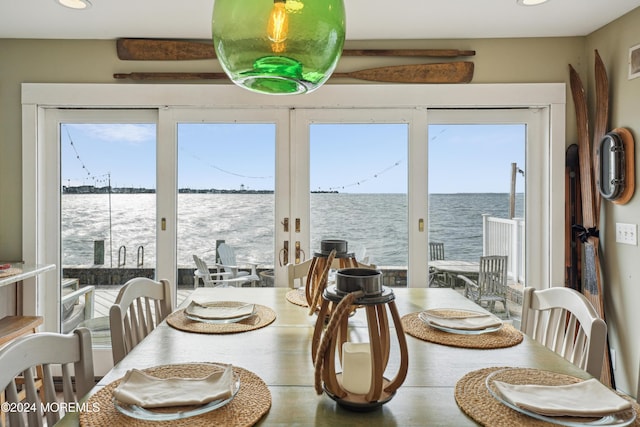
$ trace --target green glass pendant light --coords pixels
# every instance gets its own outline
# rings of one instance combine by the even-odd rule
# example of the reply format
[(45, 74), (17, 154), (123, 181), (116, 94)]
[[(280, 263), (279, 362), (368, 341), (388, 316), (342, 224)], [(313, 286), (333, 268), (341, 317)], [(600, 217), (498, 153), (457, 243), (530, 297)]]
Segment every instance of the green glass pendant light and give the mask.
[(333, 72), (342, 52), (345, 36), (345, 13), (343, 0), (215, 0), (213, 9), (212, 30), (214, 49), (223, 69), (234, 83), (251, 91), (268, 94), (292, 94), (309, 93), (321, 86)]

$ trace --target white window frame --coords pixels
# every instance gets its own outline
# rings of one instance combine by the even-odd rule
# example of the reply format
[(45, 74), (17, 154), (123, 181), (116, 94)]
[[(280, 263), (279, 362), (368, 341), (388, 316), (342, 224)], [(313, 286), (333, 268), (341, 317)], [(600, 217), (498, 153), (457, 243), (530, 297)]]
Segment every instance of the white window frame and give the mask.
[[(527, 251), (527, 272), (536, 271), (542, 288), (563, 282), (564, 186), (558, 184), (564, 180), (566, 86), (562, 83), (522, 84), (421, 85), (328, 85), (311, 94), (291, 97), (258, 95), (230, 85), (171, 84), (167, 85), (73, 84), (23, 83), (22, 88), (23, 190), (23, 259), (30, 263), (50, 263), (57, 258), (53, 253), (58, 250), (48, 240), (52, 232), (56, 233), (60, 223), (51, 218), (58, 207), (48, 194), (51, 183), (47, 183), (48, 164), (60, 162), (47, 148), (48, 141), (42, 130), (51, 108), (123, 108), (158, 110), (158, 140), (161, 147), (163, 140), (175, 139), (175, 131), (164, 115), (172, 109), (191, 108), (262, 109), (385, 108), (446, 109), (485, 108), (540, 108), (548, 122), (544, 135), (546, 143), (541, 144), (543, 154), (528, 169), (540, 167), (544, 177), (540, 188), (531, 188), (526, 197), (535, 197), (540, 214), (537, 223), (528, 220), (528, 227), (533, 230), (528, 239), (534, 250)], [(50, 315), (37, 291), (37, 279), (26, 282), (23, 312)], [(46, 323), (45, 329), (51, 330), (50, 323)], [(166, 268), (175, 271), (175, 265)]]

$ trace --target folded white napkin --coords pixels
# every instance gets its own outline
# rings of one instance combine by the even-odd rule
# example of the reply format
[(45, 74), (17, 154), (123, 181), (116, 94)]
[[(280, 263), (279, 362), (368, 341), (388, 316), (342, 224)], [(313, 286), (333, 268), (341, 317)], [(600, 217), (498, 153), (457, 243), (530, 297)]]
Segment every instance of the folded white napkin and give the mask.
[(233, 373), (231, 365), (226, 365), (225, 369), (211, 374), (202, 378), (170, 378), (164, 379), (151, 376), (137, 369), (133, 369), (128, 371), (119, 385), (114, 389), (113, 394), (117, 401), (146, 408), (194, 405), (201, 405), (215, 400), (229, 398), (233, 392)]
[(504, 399), (517, 407), (546, 416), (599, 417), (631, 408), (631, 402), (619, 396), (613, 391), (595, 379), (590, 379), (578, 383), (560, 386), (528, 385), (518, 385), (510, 384), (499, 381), (493, 381), (494, 385)]
[(193, 299), (185, 310), (187, 314), (205, 319), (232, 319), (245, 316), (250, 316), (255, 310), (254, 304), (243, 304), (233, 305), (226, 302), (205, 300), (199, 300)]
[(503, 322), (498, 318), (490, 314), (471, 312), (466, 313), (459, 311), (452, 315), (443, 314), (442, 311), (426, 311), (425, 314), (430, 323), (439, 326), (451, 329), (464, 330), (480, 330), (500, 326)]

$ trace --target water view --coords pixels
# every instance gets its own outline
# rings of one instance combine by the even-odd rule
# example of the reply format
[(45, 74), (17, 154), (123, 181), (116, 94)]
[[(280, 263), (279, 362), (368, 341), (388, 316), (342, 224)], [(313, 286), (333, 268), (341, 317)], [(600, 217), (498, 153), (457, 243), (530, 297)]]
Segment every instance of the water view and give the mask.
[[(94, 264), (94, 241), (104, 241), (106, 266), (117, 266), (119, 249), (122, 262), (122, 247), (126, 247), (126, 267), (136, 267), (138, 247), (144, 247), (144, 267), (155, 266), (155, 223), (156, 217), (155, 194), (62, 194), (62, 264), (66, 267)], [(265, 266), (276, 264), (274, 239), (273, 194), (178, 194), (178, 233), (177, 262), (179, 267), (191, 267), (193, 253), (214, 260), (216, 240), (224, 240), (236, 249), (237, 254), (243, 258), (255, 260)], [(349, 241), (349, 249), (358, 256), (367, 255), (370, 261), (380, 266), (405, 266), (407, 262), (407, 200), (404, 194), (371, 194), (311, 193), (311, 252), (320, 248), (320, 239), (339, 238)], [(430, 241), (445, 242), (446, 258), (476, 261), (482, 253), (482, 213), (506, 219), (509, 211), (509, 193), (468, 193), (464, 194), (430, 194), (428, 228)], [(525, 196), (518, 194), (516, 198), (516, 216), (523, 217)]]

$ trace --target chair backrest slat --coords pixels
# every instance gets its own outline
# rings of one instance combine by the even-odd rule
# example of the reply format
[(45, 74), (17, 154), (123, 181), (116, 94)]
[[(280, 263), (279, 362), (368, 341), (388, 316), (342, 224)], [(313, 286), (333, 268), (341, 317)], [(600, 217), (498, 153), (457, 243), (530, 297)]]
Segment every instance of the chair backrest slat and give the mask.
[(444, 243), (438, 242), (430, 242), (429, 245), (429, 249), (430, 259), (431, 261), (436, 260), (444, 260), (445, 258), (445, 252)]
[(70, 364), (62, 364), (62, 380), (63, 394), (65, 401), (71, 401), (73, 398), (73, 392), (72, 375), (70, 367)]
[(220, 259), (221, 264), (231, 266), (237, 265), (236, 257), (234, 249), (227, 244), (223, 243), (217, 247), (217, 252)]

